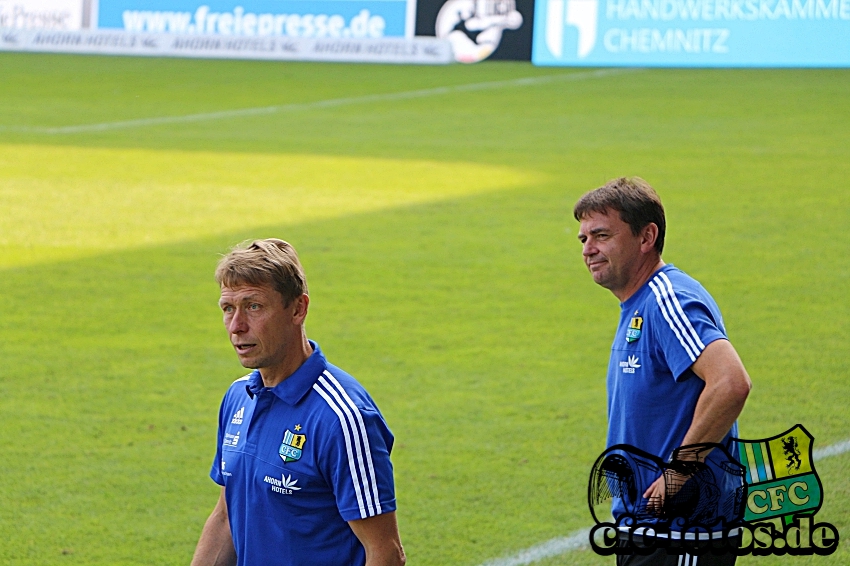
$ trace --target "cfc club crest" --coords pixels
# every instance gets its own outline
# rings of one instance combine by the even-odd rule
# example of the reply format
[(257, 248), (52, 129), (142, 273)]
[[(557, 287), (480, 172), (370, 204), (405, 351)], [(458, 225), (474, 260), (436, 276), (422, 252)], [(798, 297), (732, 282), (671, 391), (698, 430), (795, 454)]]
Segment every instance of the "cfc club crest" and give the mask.
[(631, 343), (636, 342), (641, 337), (643, 322), (643, 318), (638, 315), (638, 311), (636, 311), (634, 316), (631, 319), (626, 335), (626, 342)]
[[(697, 556), (703, 553), (728, 550), (736, 555), (830, 555), (837, 549), (840, 537), (834, 525), (814, 520), (823, 503), (823, 487), (814, 466), (813, 436), (799, 423), (781, 434), (756, 440), (733, 438), (733, 446), (713, 443), (693, 444), (676, 449), (668, 462), (628, 444), (612, 445), (598, 458), (592, 469), (588, 486), (588, 502), (595, 524), (589, 534), (590, 546), (600, 555), (646, 554), (641, 549), (666, 548), (673, 554), (692, 553)], [(664, 496), (647, 499), (643, 494), (663, 477)], [(632, 535), (644, 535), (648, 527), (655, 532), (652, 545), (638, 544)], [(616, 519), (604, 520), (612, 511), (612, 504), (621, 511)], [(681, 531), (681, 537), (660, 534)], [(711, 538), (701, 538), (705, 531), (713, 531)]]
[(821, 507), (823, 489), (813, 464), (812, 453), (813, 436), (799, 424), (781, 434), (760, 440), (748, 440), (736, 439), (740, 461), (746, 469), (747, 497), (744, 521), (753, 522), (782, 517), (785, 523), (790, 523), (796, 514), (814, 515)]
[[(284, 434), (283, 440), (279, 450), (279, 455), (284, 463), (300, 460), (303, 452), (303, 447), (306, 441), (306, 435), (300, 434), (296, 434), (287, 429)], [(298, 430), (299, 426), (295, 428)]]

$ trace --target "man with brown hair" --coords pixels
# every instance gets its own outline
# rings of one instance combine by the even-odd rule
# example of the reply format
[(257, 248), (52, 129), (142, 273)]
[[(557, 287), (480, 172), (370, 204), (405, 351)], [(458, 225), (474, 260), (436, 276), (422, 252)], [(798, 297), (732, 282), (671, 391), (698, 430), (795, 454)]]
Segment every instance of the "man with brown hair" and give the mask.
[[(621, 303), (621, 317), (612, 348), (607, 377), (608, 403), (608, 447), (626, 444), (668, 461), (681, 446), (718, 442), (734, 455), (731, 438), (737, 436), (736, 422), (752, 384), (726, 333), (720, 311), (712, 297), (697, 281), (661, 259), (666, 229), (664, 209), (656, 192), (641, 177), (615, 179), (583, 196), (574, 207), (574, 216), (580, 223), (578, 238), (582, 244), (584, 261), (595, 282), (611, 291)], [(647, 467), (636, 470), (635, 485), (641, 486), (634, 503), (615, 493), (612, 511), (615, 519), (636, 513), (645, 519), (664, 510), (665, 496), (675, 495), (658, 471)], [(717, 500), (734, 501), (741, 486), (740, 477), (722, 473), (724, 450), (709, 451), (704, 463), (721, 471), (722, 485), (710, 486)], [(618, 565), (655, 564), (673, 566), (682, 564), (697, 565), (697, 556), (669, 554), (662, 548), (647, 556), (618, 556)], [(720, 556), (709, 554), (698, 557), (700, 566), (734, 564), (735, 554), (730, 552)], [(729, 515), (729, 510), (705, 508), (702, 516), (716, 519), (718, 530)], [(679, 485), (691, 478), (667, 475)], [(688, 450), (678, 452), (679, 458), (687, 458)]]
[(390, 454), (394, 438), (370, 396), (353, 377), (328, 362), (315, 342), (308, 340), (304, 328), (309, 302), (307, 282), (295, 250), (285, 241), (266, 238), (234, 249), (221, 260), (215, 274), (221, 290), (220, 306), (228, 336), (242, 365), (255, 371), (233, 383), (224, 397), (219, 414), (217, 451), (210, 475), (222, 488), (218, 502), (204, 527), (191, 565), (236, 565), (243, 566), (338, 565), (397, 566), (406, 563), (395, 517), (396, 502)]

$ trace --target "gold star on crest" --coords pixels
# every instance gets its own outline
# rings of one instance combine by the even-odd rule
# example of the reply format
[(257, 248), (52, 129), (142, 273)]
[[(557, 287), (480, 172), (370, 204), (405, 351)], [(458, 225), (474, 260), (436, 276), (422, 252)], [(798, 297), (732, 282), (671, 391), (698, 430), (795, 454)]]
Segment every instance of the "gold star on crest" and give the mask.
[(296, 432), (301, 430), (301, 428), (302, 428), (300, 424), (297, 424), (294, 428)]

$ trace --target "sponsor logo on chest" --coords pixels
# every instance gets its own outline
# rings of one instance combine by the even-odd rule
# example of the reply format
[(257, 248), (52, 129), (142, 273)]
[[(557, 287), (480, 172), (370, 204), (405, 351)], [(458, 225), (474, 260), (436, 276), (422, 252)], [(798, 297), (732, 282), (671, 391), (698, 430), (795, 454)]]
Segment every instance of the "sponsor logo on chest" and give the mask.
[(627, 361), (622, 361), (618, 364), (621, 367), (624, 374), (634, 374), (636, 369), (640, 368), (639, 359), (637, 356), (628, 356)]
[(263, 481), (269, 485), (272, 492), (283, 495), (293, 495), (295, 491), (298, 491), (302, 488), (297, 486), (298, 479), (293, 479), (291, 475), (282, 474), (280, 479), (266, 475)]

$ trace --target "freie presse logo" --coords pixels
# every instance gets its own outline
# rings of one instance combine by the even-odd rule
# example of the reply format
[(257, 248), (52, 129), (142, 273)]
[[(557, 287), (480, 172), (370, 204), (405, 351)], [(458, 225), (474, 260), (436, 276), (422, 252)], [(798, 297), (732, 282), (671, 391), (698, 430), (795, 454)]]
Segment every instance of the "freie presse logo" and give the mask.
[[(699, 444), (678, 448), (669, 463), (635, 447), (623, 444), (610, 447), (601, 454), (591, 470), (588, 492), (588, 502), (595, 524), (590, 533), (590, 545), (597, 554), (647, 554), (664, 547), (669, 554), (733, 553), (739, 555), (830, 555), (837, 549), (840, 537), (837, 529), (828, 522), (816, 522), (815, 515), (823, 504), (823, 487), (814, 467), (812, 456), (814, 438), (800, 423), (779, 435), (757, 440), (733, 439), (736, 453), (732, 454), (721, 444)], [(664, 503), (641, 498), (649, 486), (640, 474), (640, 470), (653, 470), (652, 478), (663, 476), (666, 484)], [(625, 511), (616, 522), (603, 519), (615, 498)], [(712, 460), (720, 464), (708, 465), (706, 458), (713, 451)]]

